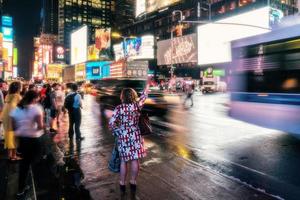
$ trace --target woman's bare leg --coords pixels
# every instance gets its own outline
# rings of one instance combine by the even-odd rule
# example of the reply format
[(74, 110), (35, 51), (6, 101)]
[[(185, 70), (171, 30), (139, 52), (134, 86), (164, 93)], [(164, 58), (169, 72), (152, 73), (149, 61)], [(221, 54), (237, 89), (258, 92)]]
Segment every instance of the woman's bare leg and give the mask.
[(126, 184), (126, 180), (127, 172), (128, 165), (125, 161), (121, 161), (120, 172), (120, 183), (121, 185), (125, 185)]
[(131, 176), (130, 183), (132, 184), (136, 184), (136, 180), (138, 176), (139, 170), (139, 160), (135, 160), (131, 161)]

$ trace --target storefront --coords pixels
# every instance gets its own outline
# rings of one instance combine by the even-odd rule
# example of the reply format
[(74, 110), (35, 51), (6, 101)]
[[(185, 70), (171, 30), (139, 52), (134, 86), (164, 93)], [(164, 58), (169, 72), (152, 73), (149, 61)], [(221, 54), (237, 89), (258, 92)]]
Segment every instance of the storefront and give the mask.
[(99, 80), (101, 79), (110, 77), (110, 63), (112, 62), (106, 61), (97, 61), (93, 62), (87, 62), (86, 65), (86, 80)]
[(65, 83), (74, 82), (75, 80), (75, 66), (73, 65), (71, 66), (65, 67), (63, 70), (63, 82)]

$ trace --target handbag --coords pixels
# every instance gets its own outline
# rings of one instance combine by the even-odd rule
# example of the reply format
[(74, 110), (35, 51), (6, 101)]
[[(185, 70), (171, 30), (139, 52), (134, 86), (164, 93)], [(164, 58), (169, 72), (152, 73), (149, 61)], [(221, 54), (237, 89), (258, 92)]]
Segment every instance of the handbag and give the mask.
[(145, 113), (141, 112), (141, 114), (139, 118), (139, 126), (141, 134), (142, 135), (148, 135), (152, 133), (152, 130), (149, 117), (147, 113)]
[(121, 162), (119, 153), (117, 145), (118, 141), (116, 137), (115, 142), (112, 152), (111, 159), (109, 160), (108, 167), (110, 171), (116, 173), (120, 172), (120, 166)]

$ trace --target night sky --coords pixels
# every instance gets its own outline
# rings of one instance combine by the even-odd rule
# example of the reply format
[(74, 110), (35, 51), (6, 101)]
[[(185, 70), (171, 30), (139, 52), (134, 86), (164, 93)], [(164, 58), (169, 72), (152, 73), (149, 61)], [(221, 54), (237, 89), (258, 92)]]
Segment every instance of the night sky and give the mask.
[(18, 62), (20, 76), (26, 78), (30, 77), (29, 73), (30, 73), (29, 69), (33, 58), (33, 37), (39, 34), (39, 30), (40, 14), (41, 4), (41, 0), (4, 0), (3, 14), (11, 15), (14, 19), (15, 39), (17, 48), (19, 49), (19, 64)]

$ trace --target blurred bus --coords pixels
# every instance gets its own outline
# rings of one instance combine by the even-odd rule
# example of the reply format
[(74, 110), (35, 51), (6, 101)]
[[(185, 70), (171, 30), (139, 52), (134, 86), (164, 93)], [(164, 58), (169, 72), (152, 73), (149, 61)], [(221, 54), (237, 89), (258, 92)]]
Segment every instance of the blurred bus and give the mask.
[(281, 28), (265, 34), (235, 41), (232, 44), (232, 51), (233, 61), (231, 71), (232, 75), (230, 80), (231, 96), (230, 116), (234, 118), (265, 127), (279, 130), (300, 136), (300, 24), (294, 26)]

